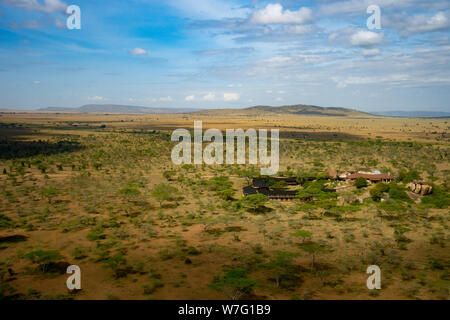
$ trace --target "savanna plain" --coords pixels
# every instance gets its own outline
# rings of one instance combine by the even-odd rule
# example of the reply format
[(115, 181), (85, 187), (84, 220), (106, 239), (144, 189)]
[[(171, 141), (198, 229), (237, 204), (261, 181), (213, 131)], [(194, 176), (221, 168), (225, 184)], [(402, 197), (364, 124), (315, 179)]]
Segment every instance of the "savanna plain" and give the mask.
[[(422, 119), (380, 117), (362, 114), (339, 116), (302, 115), (236, 111), (135, 115), (0, 111), (0, 299), (450, 299), (450, 237), (449, 120), (437, 118)], [(280, 129), (280, 177), (295, 177), (299, 183), (297, 197), (290, 201), (271, 200), (263, 197), (244, 196), (242, 190), (260, 175), (258, 165), (174, 165), (171, 159), (171, 132), (177, 128), (193, 129), (194, 120), (203, 120), (203, 128)], [(352, 184), (330, 178), (330, 172), (378, 170), (393, 175), (393, 182)], [(68, 265), (78, 265), (81, 270), (81, 290), (69, 291), (66, 286)], [(368, 290), (366, 268), (377, 264), (381, 270), (381, 290)], [(406, 185), (412, 181), (424, 181), (434, 189), (430, 194), (415, 194)], [(323, 192), (324, 187), (337, 192)], [(280, 183), (279, 188), (292, 188)]]

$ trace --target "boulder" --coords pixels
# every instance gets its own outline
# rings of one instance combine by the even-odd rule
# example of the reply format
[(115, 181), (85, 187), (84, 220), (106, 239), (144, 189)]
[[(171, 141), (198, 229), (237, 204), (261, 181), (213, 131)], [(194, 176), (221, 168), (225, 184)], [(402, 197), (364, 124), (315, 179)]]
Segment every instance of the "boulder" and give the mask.
[(411, 182), (407, 184), (406, 187), (410, 189), (412, 191), (414, 191), (415, 187), (415, 184)]
[(421, 184), (417, 184), (414, 186), (416, 186), (414, 190), (414, 191), (416, 194), (420, 194), (420, 193), (422, 189), (422, 185)]
[(429, 185), (422, 185), (421, 195), (426, 195), (431, 193), (432, 189), (433, 188)]
[(329, 167), (331, 168), (328, 168), (327, 173), (327, 177), (330, 179), (337, 179), (337, 171), (333, 168)]

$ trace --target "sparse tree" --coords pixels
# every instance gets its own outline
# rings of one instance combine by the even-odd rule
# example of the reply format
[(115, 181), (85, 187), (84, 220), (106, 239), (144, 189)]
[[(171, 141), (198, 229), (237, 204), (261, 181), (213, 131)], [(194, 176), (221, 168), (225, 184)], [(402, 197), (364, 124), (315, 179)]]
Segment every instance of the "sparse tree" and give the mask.
[(246, 294), (250, 294), (253, 290), (256, 285), (256, 281), (247, 277), (248, 271), (246, 270), (237, 268), (229, 271), (225, 275), (218, 277), (217, 276), (209, 286), (212, 289), (218, 291), (222, 293), (232, 300), (238, 300)]
[(314, 268), (315, 259), (318, 254), (321, 253), (329, 252), (330, 248), (324, 245), (319, 244), (314, 242), (309, 242), (301, 245), (300, 248), (311, 255), (311, 270), (315, 269)]
[(264, 205), (269, 199), (268, 197), (262, 194), (254, 194), (243, 197), (240, 201), (244, 207), (253, 212), (259, 212), (263, 211), (265, 207)]
[(159, 203), (161, 209), (163, 201), (172, 201), (176, 198), (175, 197), (178, 192), (177, 188), (174, 187), (163, 183), (156, 185), (151, 194)]
[(43, 273), (47, 272), (48, 268), (51, 263), (53, 263), (62, 258), (62, 257), (58, 251), (54, 250), (37, 250), (28, 253), (24, 255), (25, 258), (30, 260), (32, 262), (38, 264), (40, 268)]
[(50, 188), (45, 188), (40, 191), (41, 196), (42, 196), (48, 199), (48, 203), (52, 203), (51, 202), (52, 199), (60, 194), (60, 192), (56, 189), (49, 187)]
[(275, 281), (277, 289), (279, 287), (284, 277), (288, 277), (292, 270), (293, 266), (293, 260), (298, 254), (290, 252), (281, 251), (277, 251), (275, 257), (271, 259), (268, 263), (264, 264), (264, 268), (268, 269), (273, 277)]
[(291, 234), (291, 236), (300, 237), (302, 238), (302, 242), (303, 244), (308, 237), (309, 240), (312, 236), (312, 233), (308, 231), (304, 230), (299, 230)]

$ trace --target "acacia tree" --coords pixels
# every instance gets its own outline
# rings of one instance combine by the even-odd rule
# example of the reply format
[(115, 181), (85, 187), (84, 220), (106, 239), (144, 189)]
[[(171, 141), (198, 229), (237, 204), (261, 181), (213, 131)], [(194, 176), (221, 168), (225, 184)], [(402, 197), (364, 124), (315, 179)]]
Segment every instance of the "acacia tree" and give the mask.
[(311, 255), (311, 270), (314, 270), (314, 265), (316, 256), (320, 253), (325, 253), (330, 251), (330, 247), (313, 242), (309, 242), (301, 245), (300, 248), (305, 251)]
[(302, 243), (304, 243), (307, 237), (309, 240), (312, 236), (312, 233), (308, 231), (304, 230), (299, 230), (295, 232), (290, 234), (291, 236), (300, 237), (302, 238)]
[(178, 189), (172, 186), (163, 183), (159, 183), (161, 184), (156, 185), (151, 194), (159, 203), (161, 209), (163, 201), (173, 201), (178, 192)]
[(268, 197), (262, 194), (252, 194), (246, 196), (241, 199), (241, 204), (250, 211), (255, 212), (261, 212), (266, 208), (264, 205), (269, 199)]
[(252, 167), (244, 169), (238, 171), (238, 175), (245, 178), (248, 186), (249, 184), (250, 186), (252, 178), (259, 176), (259, 173), (255, 167)]
[(32, 262), (38, 264), (40, 268), (43, 273), (47, 272), (48, 268), (51, 263), (53, 263), (62, 258), (62, 257), (58, 251), (54, 250), (37, 250), (28, 253), (24, 255), (25, 258), (30, 260)]
[(212, 289), (218, 291), (222, 293), (232, 300), (239, 300), (243, 295), (251, 293), (256, 285), (256, 281), (247, 277), (248, 271), (243, 269), (236, 268), (227, 272), (226, 274), (220, 277), (216, 277), (208, 286)]
[(40, 195), (47, 198), (49, 204), (50, 203), (51, 203), (52, 198), (53, 198), (59, 195), (60, 193), (58, 190), (50, 187), (49, 188), (45, 188), (40, 191)]
[(276, 256), (263, 266), (268, 269), (269, 269), (274, 278), (277, 288), (279, 287), (283, 278), (288, 278), (291, 273), (292, 268), (293, 270), (293, 261), (294, 257), (298, 255), (298, 254), (290, 252), (281, 251), (277, 251)]

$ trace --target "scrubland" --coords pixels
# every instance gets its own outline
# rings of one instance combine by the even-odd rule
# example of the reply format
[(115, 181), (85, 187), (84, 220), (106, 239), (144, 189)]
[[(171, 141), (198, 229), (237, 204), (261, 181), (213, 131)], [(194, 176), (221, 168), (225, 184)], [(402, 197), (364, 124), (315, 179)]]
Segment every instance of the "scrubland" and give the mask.
[[(410, 119), (375, 117), (332, 117), (228, 114), (132, 115), (71, 114), (5, 112), (0, 114), (0, 298), (7, 299), (383, 299), (446, 299), (450, 298), (449, 165), (449, 119)], [(280, 176), (297, 176), (305, 191), (316, 183), (336, 187), (338, 182), (328, 180), (326, 174), (329, 167), (339, 171), (363, 169), (375, 169), (393, 174), (395, 182), (380, 193), (383, 201), (374, 196), (376, 186), (343, 188), (333, 197), (323, 195), (286, 202), (270, 200), (256, 203), (242, 197), (242, 189), (260, 170), (248, 165), (174, 165), (169, 157), (174, 143), (169, 140), (174, 128), (193, 128), (193, 120), (203, 120), (203, 128), (273, 128), (280, 129)], [(423, 180), (434, 186), (432, 194), (412, 200), (405, 186), (410, 180)], [(71, 264), (81, 267), (82, 290), (68, 293), (66, 267)], [(379, 265), (382, 273), (382, 290), (368, 290), (366, 286), (368, 265)], [(315, 182), (303, 181), (308, 176), (318, 177)]]

